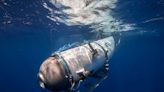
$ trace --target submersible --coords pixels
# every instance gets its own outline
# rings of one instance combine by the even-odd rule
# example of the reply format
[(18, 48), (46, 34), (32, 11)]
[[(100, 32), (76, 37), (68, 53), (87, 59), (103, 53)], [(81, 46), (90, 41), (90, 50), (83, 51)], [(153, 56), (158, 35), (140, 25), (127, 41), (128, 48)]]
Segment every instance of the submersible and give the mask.
[(109, 66), (109, 60), (114, 50), (115, 46), (115, 42), (113, 36), (109, 37), (95, 41), (87, 43), (83, 45), (73, 48), (60, 52), (54, 54), (44, 61), (41, 66), (38, 75), (40, 85), (42, 88), (46, 88), (54, 92), (67, 91), (72, 91), (74, 88), (76, 86), (82, 81), (88, 78), (89, 77), (93, 77), (100, 72), (102, 68), (108, 70)]

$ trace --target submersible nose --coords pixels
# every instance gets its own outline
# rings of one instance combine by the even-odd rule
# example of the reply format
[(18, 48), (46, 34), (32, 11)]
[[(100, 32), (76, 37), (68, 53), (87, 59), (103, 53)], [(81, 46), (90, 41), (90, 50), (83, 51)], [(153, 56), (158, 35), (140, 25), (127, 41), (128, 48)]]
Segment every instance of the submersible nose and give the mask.
[(59, 63), (57, 57), (53, 56), (50, 57), (44, 61), (45, 62), (41, 65), (38, 75), (40, 86), (43, 88), (47, 88), (53, 90), (62, 90), (64, 87), (64, 90), (67, 84), (68, 86), (65, 76), (65, 72), (62, 65)]

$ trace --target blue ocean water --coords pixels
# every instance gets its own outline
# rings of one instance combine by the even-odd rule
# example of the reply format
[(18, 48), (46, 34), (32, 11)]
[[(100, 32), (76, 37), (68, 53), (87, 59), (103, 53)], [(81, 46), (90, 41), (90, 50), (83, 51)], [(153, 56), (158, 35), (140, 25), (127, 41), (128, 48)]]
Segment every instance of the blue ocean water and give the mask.
[[(37, 0), (1, 0), (0, 3), (0, 67), (0, 92), (49, 92), (40, 88), (38, 83), (37, 74), (41, 63), (53, 52), (57, 50), (61, 47), (66, 44), (77, 42), (81, 42), (84, 40), (92, 39), (90, 31), (87, 27), (72, 26), (70, 27), (63, 24), (57, 25), (52, 21), (46, 18), (47, 12), (43, 7), (41, 1)], [(108, 79), (102, 82), (98, 88), (96, 88), (94, 92), (156, 92), (164, 92), (164, 39), (164, 0), (146, 0), (142, 1), (134, 0), (118, 0), (117, 7), (114, 11), (116, 12), (115, 17), (128, 23), (132, 23), (136, 25), (139, 29), (132, 31), (126, 32), (121, 35), (121, 41), (116, 50), (113, 56), (110, 61), (110, 68), (109, 75)]]

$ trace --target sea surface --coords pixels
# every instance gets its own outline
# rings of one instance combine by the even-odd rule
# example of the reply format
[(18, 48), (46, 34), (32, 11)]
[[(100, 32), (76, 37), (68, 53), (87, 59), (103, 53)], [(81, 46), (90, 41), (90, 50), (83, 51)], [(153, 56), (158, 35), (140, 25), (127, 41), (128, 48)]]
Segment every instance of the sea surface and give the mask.
[[(91, 32), (96, 29), (97, 27), (84, 24), (89, 21), (84, 21), (78, 24), (61, 21), (56, 22), (51, 18), (47, 17), (53, 13), (47, 10), (44, 5), (46, 1), (38, 0), (0, 0), (0, 92), (50, 92), (47, 90), (41, 89), (38, 82), (37, 75), (41, 63), (55, 51), (57, 51), (62, 48), (66, 48), (75, 43), (81, 43), (88, 40), (95, 39), (98, 33), (96, 32)], [(93, 92), (164, 92), (164, 0), (118, 0), (115, 3), (115, 7), (112, 11), (112, 21), (119, 20), (119, 22), (117, 25), (113, 24), (117, 30), (123, 30), (117, 27), (122, 24), (133, 26), (128, 30), (124, 31), (117, 31), (116, 35), (119, 40), (114, 53), (110, 61), (110, 69), (108, 75), (109, 77), (100, 84)], [(108, 24), (105, 29), (112, 30), (112, 29), (108, 28)], [(116, 0), (110, 0), (115, 2)]]

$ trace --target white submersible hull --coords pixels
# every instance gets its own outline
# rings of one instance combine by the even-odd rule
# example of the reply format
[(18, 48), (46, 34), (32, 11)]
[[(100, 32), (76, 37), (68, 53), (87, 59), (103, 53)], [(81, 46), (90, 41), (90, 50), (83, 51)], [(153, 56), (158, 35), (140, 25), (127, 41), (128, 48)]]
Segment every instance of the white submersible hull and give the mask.
[(48, 59), (44, 61), (40, 68), (38, 75), (40, 82), (40, 86), (43, 88), (48, 88), (49, 90), (56, 91), (69, 90), (71, 91), (79, 82), (84, 80), (88, 77), (94, 77), (95, 73), (99, 73), (96, 71), (98, 71), (103, 68), (107, 70), (108, 70), (108, 62), (114, 50), (115, 46), (115, 42), (112, 36), (110, 37), (109, 37), (92, 42), (85, 44), (81, 46), (70, 49), (57, 53), (56, 53), (48, 58)]

